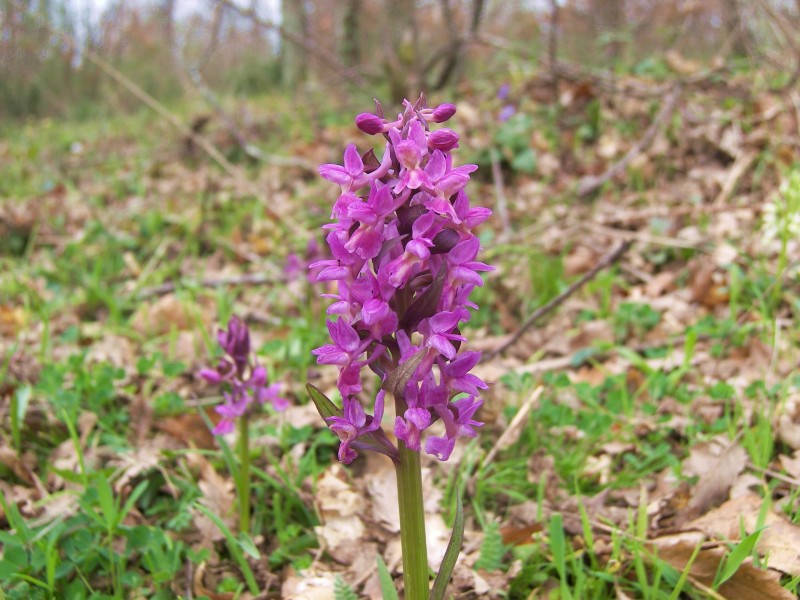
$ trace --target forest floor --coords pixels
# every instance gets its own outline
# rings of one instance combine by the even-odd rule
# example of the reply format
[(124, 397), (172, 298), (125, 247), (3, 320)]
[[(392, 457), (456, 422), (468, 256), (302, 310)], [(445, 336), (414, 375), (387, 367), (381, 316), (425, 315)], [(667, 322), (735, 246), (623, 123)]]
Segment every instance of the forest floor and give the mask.
[[(514, 81), (504, 101), (490, 91), (461, 90), (451, 127), (462, 135), (457, 160), (479, 164), (469, 189), (473, 202), (493, 208), (494, 216), (481, 228), (482, 260), (498, 267), (475, 294), (479, 309), (467, 325), (470, 347), (486, 354), (477, 372), (491, 384), (478, 417), (486, 425), (446, 463), (423, 459), (429, 544), (434, 569), (448, 540), (457, 493), (465, 500), (465, 544), (449, 591), (457, 598), (710, 598), (795, 599), (800, 582), (800, 324), (795, 317), (800, 309), (800, 100), (794, 92), (771, 91), (751, 73), (727, 70), (695, 76), (609, 78), (564, 72), (555, 84), (544, 74)], [(335, 369), (316, 365), (310, 351), (326, 342), (325, 301), (305, 273), (311, 239), (320, 242), (336, 192), (316, 175), (316, 164), (339, 161), (346, 143), (369, 149), (351, 119), (370, 103), (321, 109), (276, 97), (226, 103), (241, 128), (234, 137), (219, 116), (186, 106), (178, 112), (222, 154), (217, 157), (151, 113), (80, 123), (39, 122), (3, 128), (0, 148), (0, 598), (302, 598), (380, 598), (377, 555), (400, 584), (399, 540), (393, 468), (381, 456), (365, 456), (346, 468), (336, 462), (337, 438), (327, 430), (306, 395), (306, 381), (327, 392), (335, 387)], [(215, 332), (234, 313), (249, 323), (259, 359), (293, 404), (282, 414), (266, 409), (251, 418), (252, 518), (250, 532), (238, 532), (233, 480), (235, 436), (211, 436), (219, 392), (196, 375), (216, 357)], [(248, 158), (238, 140), (262, 145), (262, 158)]]

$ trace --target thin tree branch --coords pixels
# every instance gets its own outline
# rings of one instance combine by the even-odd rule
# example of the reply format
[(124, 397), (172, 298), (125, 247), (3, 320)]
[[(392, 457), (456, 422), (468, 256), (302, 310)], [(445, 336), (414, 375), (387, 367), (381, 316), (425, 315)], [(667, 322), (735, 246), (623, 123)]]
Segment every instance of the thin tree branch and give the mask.
[(670, 118), (676, 107), (681, 91), (680, 85), (675, 85), (668, 94), (655, 118), (640, 140), (626, 153), (624, 157), (614, 164), (600, 176), (589, 176), (582, 178), (579, 183), (577, 192), (580, 197), (586, 197), (599, 189), (602, 185), (624, 172), (630, 162), (650, 146), (664, 123)]
[(578, 280), (572, 284), (563, 292), (544, 305), (536, 309), (507, 341), (491, 352), (484, 355), (481, 362), (491, 359), (505, 351), (519, 340), (526, 331), (540, 319), (554, 310), (587, 283), (592, 280), (603, 270), (617, 262), (627, 251), (631, 245), (631, 241), (625, 240), (611, 252), (602, 258), (593, 268), (588, 271)]
[(249, 273), (244, 275), (194, 280), (168, 281), (162, 284), (155, 286), (143, 288), (136, 294), (136, 298), (143, 299), (152, 297), (165, 295), (173, 292), (180, 287), (195, 287), (214, 288), (239, 285), (256, 286), (260, 285), (286, 283), (286, 277), (278, 277), (264, 273)]

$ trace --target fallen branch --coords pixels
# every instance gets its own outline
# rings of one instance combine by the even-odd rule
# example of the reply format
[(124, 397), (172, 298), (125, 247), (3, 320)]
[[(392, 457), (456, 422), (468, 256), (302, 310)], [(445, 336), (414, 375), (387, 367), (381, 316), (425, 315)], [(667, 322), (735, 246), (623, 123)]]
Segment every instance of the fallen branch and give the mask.
[(578, 195), (583, 198), (593, 193), (607, 182), (624, 172), (630, 162), (649, 147), (653, 142), (657, 134), (666, 121), (671, 117), (681, 93), (681, 85), (675, 85), (667, 95), (661, 108), (653, 121), (641, 139), (626, 153), (624, 157), (613, 165), (600, 176), (588, 176), (581, 179), (578, 188)]
[(563, 292), (544, 305), (535, 310), (525, 321), (519, 329), (504, 343), (496, 349), (483, 357), (482, 362), (489, 360), (502, 353), (518, 341), (525, 332), (540, 319), (551, 312), (582, 287), (597, 276), (601, 271), (617, 262), (631, 246), (631, 240), (625, 240), (616, 248), (601, 259), (593, 268), (588, 271), (578, 280), (571, 285)]
[(539, 399), (545, 390), (541, 385), (536, 387), (532, 393), (528, 398), (521, 406), (501, 435), (472, 474), (467, 485), (467, 490), (474, 490), (475, 481), (479, 473), (492, 463), (498, 453), (507, 448), (517, 441), (522, 430), (527, 423), (527, 419), (530, 413), (537, 404)]
[(510, 219), (507, 200), (505, 194), (505, 189), (501, 166), (496, 151), (490, 151), (491, 163), (491, 170), (495, 193), (497, 214), (501, 224), (502, 230), (497, 240), (498, 243), (505, 243), (509, 238), (511, 231)]
[(698, 251), (703, 252), (705, 243), (694, 243), (676, 238), (651, 234), (646, 232), (638, 231), (623, 230), (592, 222), (586, 222), (585, 227), (595, 232), (628, 241), (635, 241), (643, 243)]
[(742, 152), (735, 161), (728, 173), (720, 192), (714, 201), (712, 205), (716, 207), (726, 205), (729, 199), (732, 197), (740, 179), (749, 169), (759, 156), (757, 151)]
[(183, 280), (176, 282), (172, 280), (156, 286), (143, 288), (136, 294), (137, 298), (142, 299), (163, 295), (174, 292), (179, 287), (193, 287), (216, 288), (226, 286), (251, 285), (277, 284), (286, 282), (286, 277), (277, 277), (263, 273), (251, 273), (243, 275), (214, 278), (209, 278), (201, 280)]

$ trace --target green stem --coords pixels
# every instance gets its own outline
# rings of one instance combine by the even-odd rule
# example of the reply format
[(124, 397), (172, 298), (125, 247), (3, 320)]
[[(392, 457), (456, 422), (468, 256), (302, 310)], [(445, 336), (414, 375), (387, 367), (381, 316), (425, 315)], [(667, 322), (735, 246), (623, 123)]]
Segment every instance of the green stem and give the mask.
[(249, 416), (245, 414), (239, 418), (239, 457), (240, 461), (237, 485), (240, 532), (249, 534), (250, 516), (250, 462), (249, 439)]
[(422, 487), (420, 453), (406, 448), (404, 441), (398, 440), (400, 461), (396, 468), (398, 491), (405, 600), (429, 600), (429, 578)]

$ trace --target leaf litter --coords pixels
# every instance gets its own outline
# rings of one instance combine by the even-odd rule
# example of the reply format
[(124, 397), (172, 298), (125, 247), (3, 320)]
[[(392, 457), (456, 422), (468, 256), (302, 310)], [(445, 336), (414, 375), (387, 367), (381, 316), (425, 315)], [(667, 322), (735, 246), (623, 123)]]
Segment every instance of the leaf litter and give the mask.
[[(560, 82), (561, 140), (534, 132), (526, 142), (539, 153), (534, 174), (519, 173), (503, 159), (512, 229), (505, 247), (484, 243), (500, 267), (487, 281), (490, 306), (475, 318), (475, 347), (492, 351), (520, 326), (528, 314), (562, 290), (548, 290), (549, 279), (563, 284), (591, 270), (607, 249), (625, 238), (635, 242), (627, 256), (525, 333), (508, 351), (479, 367), (491, 384), (482, 418), (487, 423), (475, 455), (466, 451), (454, 472), (426, 462), (426, 505), (431, 567), (436, 568), (450, 534), (440, 508), (452, 501), (449, 480), (472, 472), (465, 489), (484, 512), (468, 516), (465, 544), (450, 590), (467, 598), (494, 598), (526, 569), (514, 550), (534, 546), (548, 552), (548, 520), (561, 513), (569, 547), (585, 551), (586, 518), (594, 537), (591, 550), (601, 566), (612, 564), (613, 536), (627, 536), (631, 515), (645, 509), (644, 544), (705, 594), (734, 543), (762, 528), (752, 555), (714, 593), (727, 598), (789, 598), (780, 578), (800, 575), (795, 499), (800, 480), (800, 403), (793, 383), (778, 400), (748, 389), (758, 380), (789, 381), (797, 365), (796, 330), (777, 340), (768, 335), (776, 318), (791, 322), (797, 308), (784, 301), (768, 311), (771, 288), (752, 291), (742, 282), (766, 276), (752, 256), (773, 264), (781, 248), (761, 235), (762, 218), (798, 145), (796, 117), (773, 92), (758, 92), (752, 103), (723, 101), (738, 84), (715, 81), (682, 94), (674, 121), (657, 132), (651, 144), (586, 202), (571, 201), (583, 177), (605, 174), (639, 140), (608, 126), (589, 144), (575, 136), (588, 102), (598, 102), (605, 121), (633, 122), (640, 136), (648, 126), (649, 101), (608, 94), (589, 76)], [(115, 409), (132, 413), (129, 451), (120, 452), (97, 416), (83, 411), (77, 421), (82, 459), (89, 469), (110, 468), (119, 493), (158, 473), (165, 480), (159, 491), (179, 501), (184, 493), (176, 482), (194, 476), (200, 502), (235, 530), (233, 482), (218, 462), (185, 448), (214, 451), (220, 447), (206, 425), (216, 414), (197, 400), (207, 393), (190, 377), (137, 372), (136, 361), (155, 352), (183, 363), (187, 374), (198, 365), (222, 303), (214, 289), (185, 289), (112, 307), (70, 288), (47, 325), (62, 340), (44, 345), (43, 327), (30, 302), (53, 302), (59, 262), (69, 260), (70, 243), (101, 249), (88, 224), (95, 221), (120, 240), (135, 239), (147, 249), (129, 249), (108, 285), (128, 298), (141, 286), (193, 279), (197, 273), (220, 278), (250, 273), (259, 268), (281, 273), (286, 246), (255, 204), (228, 230), (213, 224), (249, 197), (252, 186), (201, 164), (191, 167), (163, 140), (158, 169), (141, 177), (146, 194), (114, 194), (112, 182), (77, 180), (80, 192), (99, 201), (89, 206), (66, 186), (3, 207), (0, 234), (30, 243), (29, 258), (15, 266), (14, 279), (26, 288), (0, 303), (0, 347), (6, 357), (0, 389), (4, 418), (23, 385), (35, 388), (21, 427), (54, 436), (30, 454), (3, 443), (0, 459), (10, 479), (0, 482), (3, 495), (40, 524), (76, 510), (76, 484), (57, 474), (80, 473), (80, 460), (39, 382), (56, 357), (86, 351), (86, 362), (122, 368), (125, 392), (114, 395)], [(305, 477), (297, 494), (308, 500), (319, 523), (309, 528), (316, 543), (303, 563), (258, 571), (272, 598), (333, 598), (337, 576), (366, 598), (378, 594), (375, 557), (380, 554), (397, 580), (401, 571), (394, 476), (390, 462), (372, 455), (348, 472), (335, 464)], [(301, 380), (331, 383), (331, 372), (298, 360), (279, 338), (297, 334), (277, 314), (296, 316), (314, 294), (300, 278), (287, 286), (241, 285), (225, 292), (232, 304), (282, 332), (265, 334), (259, 345), (281, 348), (283, 359), (298, 361), (286, 378), (295, 398), (303, 399)], [(193, 573), (194, 594), (228, 599), (212, 585), (236, 570), (223, 548), (224, 536), (211, 520), (194, 510), (188, 529), (172, 534), (212, 553)], [(273, 169), (256, 176), (283, 206), (302, 198), (311, 213), (321, 216), (320, 186)], [(476, 97), (458, 103), (467, 131), (463, 145), (478, 152), (494, 135), (481, 113), (492, 99)], [(505, 547), (503, 569), (475, 569), (490, 523), (496, 523)], [(288, 448), (270, 440), (278, 466), (258, 460), (268, 475), (292, 468), (313, 448), (305, 439)], [(750, 431), (765, 417), (776, 446), (757, 468)], [(168, 212), (155, 241), (137, 231), (130, 215)], [(322, 426), (305, 404), (290, 407), (286, 423), (318, 433)], [(630, 555), (621, 555), (624, 575), (614, 576), (617, 597), (633, 597)], [(525, 459), (513, 480), (492, 480), (520, 451)], [(563, 415), (585, 415), (589, 410), (606, 424), (600, 434), (589, 424)], [(535, 116), (551, 99), (538, 101), (533, 93), (520, 106)], [(183, 405), (164, 409), (155, 398), (175, 391)], [(318, 143), (304, 150), (314, 163), (330, 159)], [(676, 54), (668, 59), (678, 73), (697, 70)], [(552, 572), (530, 594), (558, 588)], [(278, 428), (279, 419), (258, 414), (259, 427)], [(529, 406), (524, 401), (540, 383), (546, 391)], [(514, 422), (514, 407), (525, 406), (531, 416)], [(493, 188), (488, 176), (477, 186), (491, 199)], [(322, 131), (332, 148), (340, 132)], [(511, 423), (515, 425), (493, 452), (492, 446)], [(278, 541), (260, 539), (262, 555)], [(203, 206), (176, 200), (203, 196)], [(197, 252), (186, 252), (187, 237), (196, 240)], [(635, 482), (625, 472), (639, 464)], [(133, 139), (119, 151), (136, 151)], [(275, 430), (260, 439), (277, 440)]]

